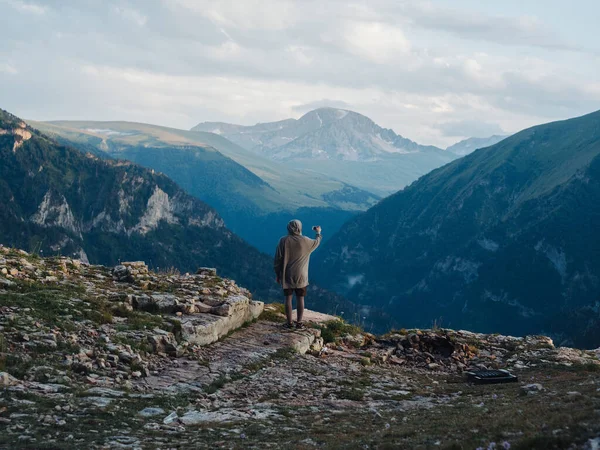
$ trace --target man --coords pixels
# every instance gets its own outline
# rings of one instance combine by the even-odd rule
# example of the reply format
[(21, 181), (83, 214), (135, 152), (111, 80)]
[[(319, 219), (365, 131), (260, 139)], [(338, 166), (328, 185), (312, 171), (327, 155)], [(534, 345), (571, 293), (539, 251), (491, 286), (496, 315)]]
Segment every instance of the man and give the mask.
[(297, 303), (297, 315), (296, 328), (300, 329), (304, 327), (302, 320), (304, 309), (304, 300), (308, 283), (308, 271), (310, 255), (319, 245), (322, 239), (320, 226), (314, 228), (317, 237), (313, 240), (302, 235), (302, 223), (298, 220), (292, 220), (287, 224), (288, 235), (281, 238), (275, 252), (274, 267), (278, 283), (282, 285), (285, 298), (285, 310), (287, 319), (286, 328), (292, 328), (292, 297), (295, 292)]

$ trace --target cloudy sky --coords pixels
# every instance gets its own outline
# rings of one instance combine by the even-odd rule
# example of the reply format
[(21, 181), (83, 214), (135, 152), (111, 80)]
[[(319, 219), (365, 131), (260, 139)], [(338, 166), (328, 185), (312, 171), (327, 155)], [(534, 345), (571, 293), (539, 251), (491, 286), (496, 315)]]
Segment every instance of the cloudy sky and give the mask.
[(351, 109), (369, 116), (378, 123), (420, 143), (446, 146), (464, 137), (513, 132), (534, 124), (575, 116), (600, 109), (600, 33), (597, 22), (600, 6), (598, 0), (489, 0), (367, 0), (44, 0), (0, 0), (0, 106), (22, 117), (39, 120), (62, 119), (131, 120), (188, 129), (200, 121), (224, 121), (247, 124), (301, 116), (306, 110), (325, 105)]

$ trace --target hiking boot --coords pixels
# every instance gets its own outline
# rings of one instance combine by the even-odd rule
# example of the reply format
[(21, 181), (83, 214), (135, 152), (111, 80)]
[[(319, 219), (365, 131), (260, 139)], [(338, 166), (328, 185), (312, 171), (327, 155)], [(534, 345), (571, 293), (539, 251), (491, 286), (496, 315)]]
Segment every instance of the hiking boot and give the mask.
[(291, 323), (287, 323), (287, 322), (285, 323), (281, 326), (285, 329), (291, 330), (294, 329), (294, 325)]
[(301, 322), (296, 322), (296, 329), (304, 329), (306, 328), (304, 324)]

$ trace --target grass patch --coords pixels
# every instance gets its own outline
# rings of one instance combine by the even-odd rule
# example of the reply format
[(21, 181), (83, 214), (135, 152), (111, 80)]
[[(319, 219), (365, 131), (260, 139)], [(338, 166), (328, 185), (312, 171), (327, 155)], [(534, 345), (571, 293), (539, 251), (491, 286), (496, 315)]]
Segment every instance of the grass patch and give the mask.
[(362, 330), (358, 327), (354, 325), (349, 324), (341, 320), (332, 320), (316, 326), (321, 330), (321, 336), (325, 343), (331, 343), (335, 342), (340, 338), (348, 334), (353, 335), (362, 333)]
[[(136, 330), (144, 330), (149, 329), (160, 328), (163, 324), (163, 320), (161, 316), (158, 316), (147, 313), (143, 313), (134, 311), (128, 318), (127, 321), (129, 329)], [(178, 327), (181, 327), (180, 322)]]
[(282, 323), (286, 321), (285, 314), (285, 305), (281, 303), (272, 303), (265, 306), (265, 308), (258, 319), (263, 320), (279, 323)]
[(359, 389), (343, 389), (337, 393), (337, 397), (341, 399), (343, 399), (355, 401), (361, 401), (364, 397), (364, 391)]
[(224, 386), (228, 381), (227, 377), (225, 375), (221, 375), (216, 379), (214, 380), (204, 389), (207, 394), (212, 394), (216, 392)]
[(25, 355), (13, 354), (7, 354), (4, 361), (4, 369), (11, 375), (19, 379), (23, 379), (34, 365), (39, 365), (43, 363), (40, 360), (29, 357)]

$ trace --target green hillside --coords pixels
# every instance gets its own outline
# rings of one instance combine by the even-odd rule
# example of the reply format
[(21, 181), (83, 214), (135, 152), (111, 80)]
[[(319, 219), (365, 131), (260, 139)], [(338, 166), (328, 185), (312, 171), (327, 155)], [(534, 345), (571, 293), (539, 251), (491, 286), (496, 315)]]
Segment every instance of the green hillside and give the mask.
[(224, 219), (229, 228), (263, 252), (272, 253), (279, 235), (285, 231), (285, 224), (300, 213), (308, 224), (321, 224), (327, 231), (326, 237), (331, 236), (344, 222), (358, 211), (366, 209), (378, 200), (377, 196), (333, 179), (296, 169), (292, 170), (278, 163), (263, 159), (212, 133), (199, 133), (141, 124), (121, 122), (30, 122), (37, 128), (52, 135), (62, 142), (79, 148), (85, 152), (90, 151), (117, 159), (125, 159), (166, 174), (189, 193), (214, 207)]
[(436, 170), (352, 220), (326, 246), (323, 257), (317, 265), (321, 283), (365, 304), (390, 306), (406, 326), (429, 325), (435, 320), (447, 326), (514, 334), (548, 333), (560, 341), (584, 345), (600, 345), (598, 306), (600, 299), (600, 243), (596, 229), (600, 221), (600, 111), (580, 118), (533, 127)]
[[(141, 259), (156, 267), (174, 267), (191, 271), (199, 266), (213, 265), (224, 275), (246, 282), (251, 289), (262, 297), (269, 297), (276, 287), (271, 279), (271, 261), (227, 229), (215, 211), (204, 203), (186, 194), (167, 177), (123, 161), (102, 160), (56, 143), (23, 123), (20, 119), (0, 110), (0, 153), (3, 163), (0, 167), (0, 243), (46, 254), (76, 254), (85, 259), (110, 265), (122, 259)], [(19, 133), (30, 138), (20, 140)], [(21, 142), (16, 149), (15, 142)]]

